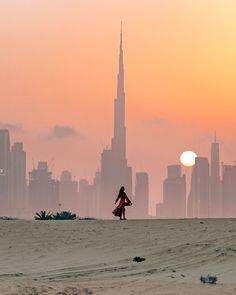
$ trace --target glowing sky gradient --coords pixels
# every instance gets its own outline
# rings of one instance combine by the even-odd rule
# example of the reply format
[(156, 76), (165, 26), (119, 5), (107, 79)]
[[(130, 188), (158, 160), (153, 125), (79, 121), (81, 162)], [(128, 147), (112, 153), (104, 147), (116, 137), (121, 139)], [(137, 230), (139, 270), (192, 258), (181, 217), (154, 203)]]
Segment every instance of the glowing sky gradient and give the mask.
[(118, 68), (118, 56), (120, 20), (123, 19), (124, 43), (125, 82), (127, 105), (127, 151), (129, 163), (137, 171), (144, 170), (150, 174), (151, 196), (152, 204), (161, 199), (162, 191), (162, 181), (166, 174), (166, 165), (178, 163), (179, 155), (185, 150), (193, 150), (200, 156), (209, 155), (211, 141), (216, 130), (221, 142), (221, 157), (226, 161), (236, 160), (236, 80), (236, 0), (230, 0), (111, 0), (33, 0), (1, 0), (0, 5), (0, 97), (1, 101), (0, 114), (0, 126), (11, 125), (11, 141), (23, 140), (28, 156), (28, 168), (32, 169), (32, 163), (41, 160), (48, 160), (55, 177), (65, 168), (70, 169), (78, 179), (85, 177), (91, 180), (100, 163), (100, 154), (104, 146), (109, 145), (113, 132), (113, 103), (116, 91), (116, 76)]

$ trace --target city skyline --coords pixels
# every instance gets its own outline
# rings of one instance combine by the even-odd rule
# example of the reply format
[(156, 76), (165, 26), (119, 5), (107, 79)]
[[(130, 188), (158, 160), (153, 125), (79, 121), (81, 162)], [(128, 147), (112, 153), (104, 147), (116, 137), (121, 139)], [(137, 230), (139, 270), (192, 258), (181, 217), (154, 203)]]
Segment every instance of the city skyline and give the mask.
[[(116, 86), (117, 54), (119, 46), (117, 38), (120, 20), (123, 19), (124, 27), (126, 74), (127, 116), (127, 158), (134, 171), (147, 171), (149, 175), (151, 210), (154, 215), (156, 202), (162, 200), (162, 181), (165, 176), (166, 166), (178, 163), (179, 155), (185, 150), (193, 150), (200, 156), (209, 156), (208, 144), (214, 131), (217, 130), (222, 148), (222, 158), (227, 162), (235, 160), (234, 150), (235, 140), (234, 134), (235, 116), (234, 66), (234, 16), (235, 2), (230, 0), (223, 4), (208, 1), (191, 4), (187, 1), (178, 2), (170, 1), (171, 5), (164, 2), (150, 1), (150, 7), (131, 1), (129, 5), (123, 1), (114, 1), (113, 4), (106, 3), (109, 14), (102, 10), (103, 4), (93, 6), (89, 1), (67, 5), (55, 3), (51, 6), (38, 1), (31, 3), (21, 3), (21, 9), (8, 3), (1, 3), (1, 27), (6, 28), (0, 41), (3, 54), (0, 58), (1, 64), (0, 74), (3, 82), (0, 91), (0, 95), (3, 99), (1, 107), (2, 111), (1, 127), (10, 127), (12, 142), (23, 141), (28, 154), (27, 171), (40, 160), (46, 160), (58, 179), (62, 170), (69, 169), (78, 179), (87, 178), (91, 183), (99, 164), (101, 151), (110, 144), (110, 139), (113, 135), (113, 99)], [(136, 8), (135, 14), (130, 10), (133, 4)], [(31, 11), (30, 16), (25, 17), (27, 11)], [(71, 152), (65, 153), (69, 145)], [(214, 34), (217, 27), (219, 35)]]
[[(163, 182), (163, 202), (156, 204), (156, 214), (152, 216), (148, 210), (149, 198), (149, 175), (145, 172), (136, 172), (134, 185), (135, 189), (131, 187), (132, 180), (131, 167), (127, 167), (127, 160), (125, 156), (125, 144), (122, 149), (120, 143), (125, 142), (125, 134), (122, 130), (125, 126), (124, 115), (122, 121), (114, 119), (114, 136), (111, 149), (105, 149), (101, 155), (102, 169), (96, 172), (92, 184), (85, 179), (81, 179), (79, 183), (72, 177), (72, 173), (66, 169), (61, 172), (60, 180), (53, 178), (53, 172), (49, 170), (47, 161), (39, 161), (29, 174), (28, 182), (26, 174), (26, 162), (27, 156), (22, 142), (16, 142), (11, 145), (9, 130), (0, 128), (0, 199), (1, 205), (0, 210), (2, 215), (8, 215), (23, 218), (29, 218), (34, 216), (35, 212), (40, 210), (53, 211), (62, 210), (73, 211), (81, 217), (90, 217), (111, 219), (112, 204), (120, 186), (125, 184), (133, 205), (129, 215), (131, 219), (160, 218), (174, 219), (179, 218), (231, 218), (236, 216), (235, 202), (236, 182), (236, 167), (235, 162), (230, 164), (221, 161), (220, 145), (216, 138), (216, 132), (211, 145), (211, 156), (209, 161), (208, 157), (200, 157), (195, 155), (195, 163), (193, 165), (189, 192), (186, 185), (186, 175), (182, 173), (183, 165), (172, 164), (167, 167), (167, 177)], [(123, 86), (116, 92), (123, 94), (115, 99), (114, 113), (124, 112), (125, 107), (120, 106), (125, 103)], [(118, 75), (118, 85), (123, 66), (123, 59), (120, 58), (120, 63)], [(121, 85), (125, 85), (123, 79), (125, 75), (121, 74)], [(118, 146), (114, 147), (114, 141)]]
[[(0, 179), (0, 187), (1, 215), (9, 214), (13, 216), (27, 218), (32, 217), (36, 211), (41, 210), (55, 211), (60, 210), (73, 210), (82, 217), (111, 218), (112, 201), (117, 192), (117, 188), (126, 181), (123, 174), (126, 169), (128, 174), (131, 168), (127, 166), (125, 155), (125, 149), (105, 149), (102, 154), (102, 170), (96, 172), (92, 184), (85, 179), (80, 179), (79, 184), (73, 177), (71, 172), (67, 170), (61, 171), (60, 180), (53, 178), (53, 172), (49, 170), (47, 161), (39, 161), (29, 174), (28, 182), (26, 174), (26, 154), (22, 142), (11, 143), (8, 129), (0, 129), (0, 164), (1, 168)], [(235, 162), (230, 164), (220, 161), (220, 146), (215, 134), (214, 139), (211, 144), (211, 152), (210, 163), (208, 157), (196, 157), (193, 165), (189, 192), (186, 185), (186, 175), (181, 173), (184, 166), (174, 164), (167, 166), (167, 177), (163, 182), (163, 202), (156, 204), (156, 215), (152, 215), (148, 212), (149, 196), (149, 175), (145, 172), (136, 172), (133, 192), (129, 193), (134, 204), (130, 212), (130, 218), (139, 219), (156, 217), (157, 218), (230, 218), (236, 216), (235, 203), (235, 193), (236, 167)], [(116, 112), (117, 102), (116, 98), (114, 111)], [(104, 158), (104, 151), (108, 158)], [(129, 179), (132, 183), (132, 174)], [(127, 186), (128, 191), (133, 189)], [(123, 124), (117, 124), (123, 128)], [(118, 159), (122, 164), (117, 163)], [(118, 94), (118, 103), (120, 98)], [(122, 168), (119, 173), (119, 167)]]

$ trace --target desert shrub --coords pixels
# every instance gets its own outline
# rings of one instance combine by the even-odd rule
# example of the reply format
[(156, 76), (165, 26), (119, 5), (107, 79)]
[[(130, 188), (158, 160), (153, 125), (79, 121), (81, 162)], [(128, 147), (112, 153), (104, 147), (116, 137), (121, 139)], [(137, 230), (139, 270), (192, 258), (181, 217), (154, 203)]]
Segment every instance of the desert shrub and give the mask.
[(200, 281), (205, 284), (206, 283), (212, 284), (216, 284), (217, 280), (217, 277), (216, 276), (208, 275), (206, 277), (202, 276), (200, 277)]
[(77, 219), (82, 220), (98, 220), (96, 218), (92, 217), (80, 217)]
[(133, 258), (133, 261), (138, 263), (141, 262), (145, 261), (146, 259), (147, 258), (137, 256)]
[(72, 220), (76, 219), (76, 214), (73, 213), (69, 211), (61, 211), (63, 212), (58, 212), (54, 214), (53, 215), (53, 219), (56, 220)]
[(0, 220), (17, 220), (17, 218), (8, 216), (0, 216)]
[(49, 211), (50, 212), (43, 211), (39, 211), (41, 212), (36, 212), (34, 218), (36, 220), (52, 220), (53, 218), (53, 214)]

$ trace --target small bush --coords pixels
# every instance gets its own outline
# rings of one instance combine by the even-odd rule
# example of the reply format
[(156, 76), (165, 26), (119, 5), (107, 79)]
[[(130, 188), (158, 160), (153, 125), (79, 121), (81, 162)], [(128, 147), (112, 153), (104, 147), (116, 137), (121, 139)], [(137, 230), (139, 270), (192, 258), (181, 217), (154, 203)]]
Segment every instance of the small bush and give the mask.
[(133, 261), (138, 263), (141, 262), (145, 261), (146, 259), (147, 258), (137, 256), (133, 258)]
[(40, 212), (36, 212), (34, 218), (36, 220), (52, 220), (53, 218), (53, 214), (51, 212), (41, 211)]
[(82, 220), (98, 220), (96, 218), (92, 217), (86, 217), (80, 218), (80, 217), (77, 219)]
[(217, 277), (216, 276), (208, 275), (206, 277), (202, 276), (200, 277), (200, 281), (205, 284), (206, 283), (212, 284), (216, 284), (217, 280)]
[(76, 214), (73, 213), (69, 211), (61, 211), (63, 212), (58, 212), (53, 215), (53, 219), (56, 220), (75, 220), (76, 218)]
[(17, 218), (6, 216), (0, 216), (0, 220), (17, 220)]

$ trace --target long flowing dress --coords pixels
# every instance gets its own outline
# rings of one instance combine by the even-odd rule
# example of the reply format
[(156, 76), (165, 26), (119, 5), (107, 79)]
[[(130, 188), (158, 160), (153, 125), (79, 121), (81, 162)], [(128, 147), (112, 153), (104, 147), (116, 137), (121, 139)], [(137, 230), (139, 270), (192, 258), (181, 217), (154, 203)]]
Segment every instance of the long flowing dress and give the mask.
[(123, 210), (125, 206), (131, 206), (132, 204), (132, 203), (128, 197), (127, 196), (125, 192), (124, 191), (122, 195), (117, 197), (116, 204), (119, 199), (120, 199), (118, 206), (114, 209), (112, 213), (115, 215), (113, 216), (117, 216), (121, 218)]

